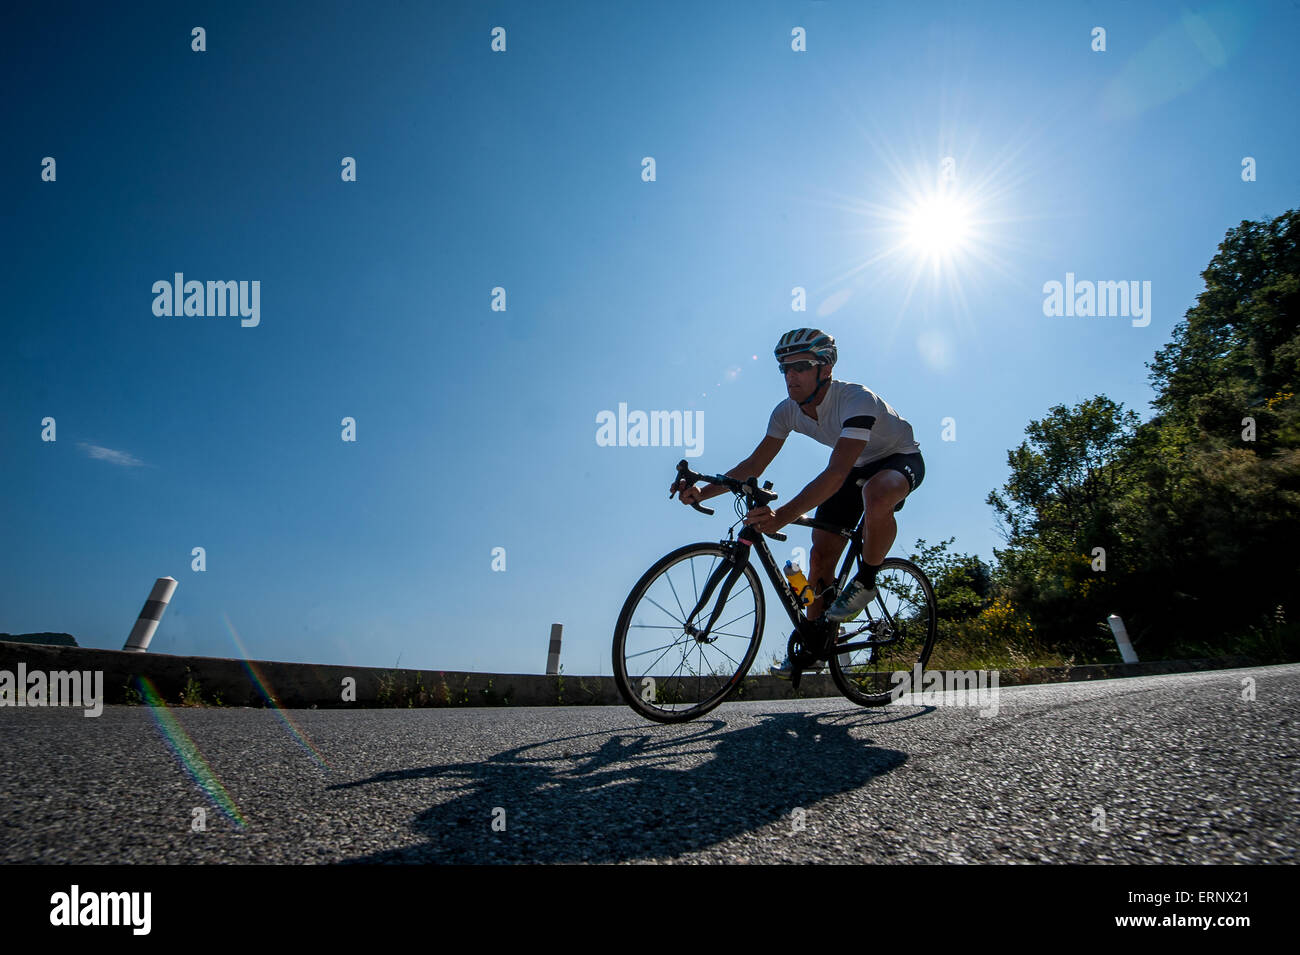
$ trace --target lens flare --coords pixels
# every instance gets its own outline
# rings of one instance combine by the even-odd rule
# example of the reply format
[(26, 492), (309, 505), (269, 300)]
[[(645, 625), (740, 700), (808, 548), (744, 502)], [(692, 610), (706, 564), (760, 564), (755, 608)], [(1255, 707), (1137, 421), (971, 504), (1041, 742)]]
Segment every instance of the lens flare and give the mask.
[(241, 828), (248, 825), (239, 808), (210, 767), (197, 746), (185, 731), (165, 703), (152, 681), (145, 677), (138, 677), (136, 683), (142, 699), (149, 708), (159, 732), (182, 766), (219, 811)]
[(255, 688), (289, 732), (291, 736), (321, 768), (328, 770), (332, 768), (324, 757), (289, 717), (274, 692), (268, 684), (259, 670), (250, 659), (241, 639), (227, 615), (223, 611), (222, 618), (239, 653), (240, 658)]

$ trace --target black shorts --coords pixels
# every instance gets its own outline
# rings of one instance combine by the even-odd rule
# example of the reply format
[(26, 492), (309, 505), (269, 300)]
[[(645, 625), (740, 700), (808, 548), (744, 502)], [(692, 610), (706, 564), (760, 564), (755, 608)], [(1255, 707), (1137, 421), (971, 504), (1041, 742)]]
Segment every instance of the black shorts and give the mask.
[[(924, 461), (920, 452), (904, 454), (895, 454), (853, 469), (841, 488), (830, 498), (819, 506), (814, 516), (816, 520), (823, 521), (847, 528), (855, 528), (863, 513), (862, 484), (875, 474), (887, 469), (897, 471), (905, 476), (910, 484), (909, 494), (922, 484), (925, 473)], [(901, 510), (907, 497), (893, 508), (895, 512)]]

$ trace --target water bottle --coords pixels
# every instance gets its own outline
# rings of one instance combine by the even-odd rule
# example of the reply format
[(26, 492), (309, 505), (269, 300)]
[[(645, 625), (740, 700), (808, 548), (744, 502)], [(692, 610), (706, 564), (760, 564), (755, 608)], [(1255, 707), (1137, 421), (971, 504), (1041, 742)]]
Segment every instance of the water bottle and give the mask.
[(800, 567), (792, 561), (787, 561), (784, 567), (784, 574), (793, 591), (802, 602), (805, 608), (811, 604), (815, 598), (807, 579)]

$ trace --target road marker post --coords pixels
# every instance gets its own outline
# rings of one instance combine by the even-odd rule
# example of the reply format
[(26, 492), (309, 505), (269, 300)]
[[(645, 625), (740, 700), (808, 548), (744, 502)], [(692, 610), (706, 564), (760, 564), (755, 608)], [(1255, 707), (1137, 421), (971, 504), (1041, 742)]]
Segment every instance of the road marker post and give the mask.
[(1134, 650), (1121, 617), (1112, 613), (1107, 619), (1124, 663), (1129, 664), (1140, 662)]
[(146, 652), (159, 623), (178, 584), (174, 578), (168, 576), (157, 579), (149, 596), (123, 648), (124, 651), (139, 652)]
[(553, 623), (551, 629), (546, 675), (559, 675), (559, 662), (562, 632), (562, 623)]

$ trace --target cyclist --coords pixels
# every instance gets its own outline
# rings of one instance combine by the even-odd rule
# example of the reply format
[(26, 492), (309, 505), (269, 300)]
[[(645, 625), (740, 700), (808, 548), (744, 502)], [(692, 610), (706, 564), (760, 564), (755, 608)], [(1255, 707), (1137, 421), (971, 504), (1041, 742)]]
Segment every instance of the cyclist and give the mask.
[[(806, 613), (813, 620), (825, 613), (827, 621), (839, 623), (857, 616), (876, 596), (875, 577), (898, 533), (894, 513), (902, 508), (905, 497), (921, 484), (926, 469), (910, 424), (885, 401), (864, 386), (831, 378), (838, 355), (833, 337), (817, 328), (798, 328), (784, 334), (773, 350), (789, 396), (772, 411), (766, 434), (753, 453), (725, 475), (743, 480), (761, 475), (781, 449), (790, 431), (798, 431), (833, 449), (825, 469), (788, 502), (773, 511), (765, 506), (750, 510), (743, 521), (765, 533), (775, 532), (816, 506), (815, 519), (851, 529), (866, 510), (861, 569), (829, 608), (824, 608), (822, 594), (832, 582), (845, 541), (839, 534), (814, 528), (808, 577), (817, 596)], [(726, 493), (726, 489), (716, 485), (683, 488), (675, 485), (685, 506)], [(772, 673), (788, 675), (788, 660)]]

